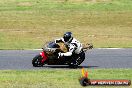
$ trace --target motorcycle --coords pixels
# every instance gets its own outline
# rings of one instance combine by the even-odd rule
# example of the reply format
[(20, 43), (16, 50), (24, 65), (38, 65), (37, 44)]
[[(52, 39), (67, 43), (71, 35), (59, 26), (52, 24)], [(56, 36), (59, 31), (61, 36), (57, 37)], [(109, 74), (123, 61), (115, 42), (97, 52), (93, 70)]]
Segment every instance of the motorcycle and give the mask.
[(47, 45), (46, 43), (42, 49), (42, 52), (41, 52), (32, 59), (32, 65), (35, 67), (40, 67), (46, 65), (44, 64), (51, 65), (69, 65), (70, 67), (75, 65), (70, 63), (73, 61), (72, 60), (74, 59), (76, 62), (77, 63), (76, 66), (80, 65), (85, 59), (85, 53), (88, 49), (92, 49), (93, 47), (93, 45), (91, 44), (86, 44), (84, 48), (83, 46), (82, 52), (80, 54), (76, 54), (71, 57), (58, 57), (58, 53), (61, 52), (63, 53), (68, 51), (68, 47), (62, 42), (56, 43), (54, 41), (50, 41), (52, 42), (48, 42)]

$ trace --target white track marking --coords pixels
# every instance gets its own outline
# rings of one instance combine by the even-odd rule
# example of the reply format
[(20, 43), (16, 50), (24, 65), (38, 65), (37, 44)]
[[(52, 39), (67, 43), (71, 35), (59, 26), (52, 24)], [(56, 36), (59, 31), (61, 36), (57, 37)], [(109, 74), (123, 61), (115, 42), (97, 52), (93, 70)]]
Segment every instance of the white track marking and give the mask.
[(124, 49), (122, 48), (95, 48), (98, 49)]

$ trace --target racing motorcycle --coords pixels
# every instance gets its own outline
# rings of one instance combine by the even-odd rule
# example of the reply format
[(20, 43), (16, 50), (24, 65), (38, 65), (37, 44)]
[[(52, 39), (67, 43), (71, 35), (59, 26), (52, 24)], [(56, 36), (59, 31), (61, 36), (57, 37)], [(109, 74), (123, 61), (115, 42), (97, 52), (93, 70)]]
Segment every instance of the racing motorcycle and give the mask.
[(64, 52), (63, 53), (68, 51), (68, 47), (62, 42), (56, 43), (53, 41), (49, 41), (51, 42), (46, 43), (42, 49), (42, 52), (41, 52), (32, 59), (32, 65), (35, 67), (40, 67), (46, 65), (44, 64), (51, 65), (69, 65), (70, 67), (75, 65), (70, 63), (73, 61), (73, 58), (76, 62), (76, 66), (80, 65), (85, 59), (85, 53), (88, 49), (92, 49), (93, 47), (93, 45), (91, 44), (86, 44), (84, 48), (83, 46), (82, 52), (80, 54), (76, 54), (69, 58), (70, 57), (65, 58), (67, 57), (58, 57), (58, 53), (60, 52)]

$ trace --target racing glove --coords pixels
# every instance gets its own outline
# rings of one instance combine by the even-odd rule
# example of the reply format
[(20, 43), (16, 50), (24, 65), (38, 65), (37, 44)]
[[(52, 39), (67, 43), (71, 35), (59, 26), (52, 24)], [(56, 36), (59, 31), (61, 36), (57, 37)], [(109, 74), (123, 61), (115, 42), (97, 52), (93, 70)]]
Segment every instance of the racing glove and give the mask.
[(58, 55), (58, 57), (67, 56), (71, 56), (72, 54), (72, 52), (68, 52), (64, 53), (59, 52)]
[(58, 58), (64, 56), (64, 54), (60, 52), (58, 54)]

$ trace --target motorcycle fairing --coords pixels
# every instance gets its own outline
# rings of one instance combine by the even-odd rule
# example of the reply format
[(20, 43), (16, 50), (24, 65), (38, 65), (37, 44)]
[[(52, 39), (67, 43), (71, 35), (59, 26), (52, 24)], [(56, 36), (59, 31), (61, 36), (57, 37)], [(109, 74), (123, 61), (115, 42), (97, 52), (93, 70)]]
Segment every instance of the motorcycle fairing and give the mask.
[(46, 56), (45, 52), (41, 51), (43, 52), (40, 52), (40, 56), (41, 55), (43, 59), (42, 58), (41, 63), (45, 63), (43, 62), (47, 60), (47, 56)]

